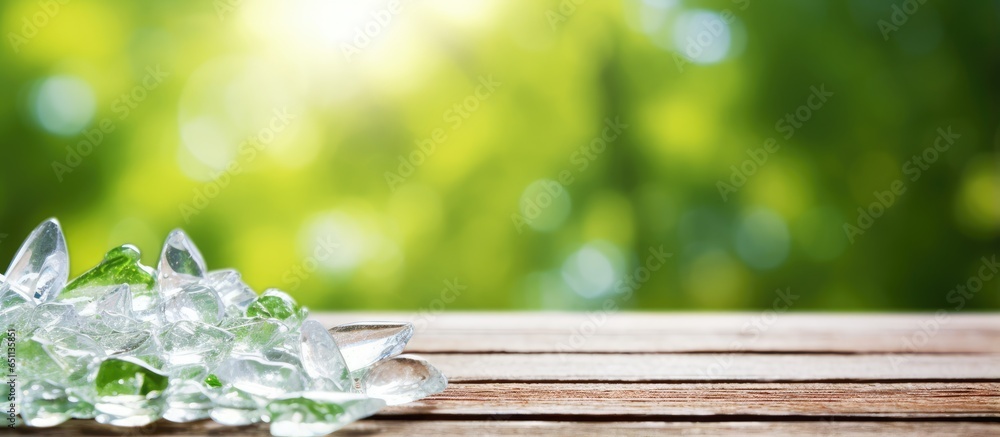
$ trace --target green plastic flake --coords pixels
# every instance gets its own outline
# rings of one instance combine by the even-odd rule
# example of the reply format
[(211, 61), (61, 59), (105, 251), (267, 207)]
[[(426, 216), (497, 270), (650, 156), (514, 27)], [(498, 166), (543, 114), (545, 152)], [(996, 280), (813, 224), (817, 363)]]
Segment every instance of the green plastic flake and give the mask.
[(109, 358), (101, 363), (94, 378), (94, 382), (97, 394), (95, 408), (97, 412), (95, 419), (99, 422), (119, 426), (142, 426), (153, 422), (161, 418), (166, 408), (166, 398), (163, 393), (169, 385), (169, 379), (167, 375), (153, 368), (141, 360), (132, 357)]
[(273, 289), (267, 290), (250, 305), (245, 313), (247, 317), (254, 317), (271, 318), (283, 321), (290, 326), (296, 326), (302, 322), (306, 317), (308, 313), (306, 309), (295, 302), (295, 300), (285, 293), (279, 290)]
[(219, 380), (217, 376), (213, 374), (210, 374), (205, 378), (204, 383), (210, 387), (217, 388), (222, 387), (222, 383)]
[(102, 262), (98, 265), (82, 274), (66, 285), (62, 293), (67, 293), (84, 287), (109, 286), (124, 284), (132, 285), (134, 289), (151, 289), (155, 287), (155, 273), (153, 269), (140, 263), (141, 253), (134, 245), (123, 245), (107, 252)]
[(98, 396), (103, 397), (128, 396), (137, 396), (145, 398), (165, 390), (169, 381), (168, 376), (156, 370), (139, 360), (130, 358), (112, 358), (102, 362), (96, 376), (95, 381)]

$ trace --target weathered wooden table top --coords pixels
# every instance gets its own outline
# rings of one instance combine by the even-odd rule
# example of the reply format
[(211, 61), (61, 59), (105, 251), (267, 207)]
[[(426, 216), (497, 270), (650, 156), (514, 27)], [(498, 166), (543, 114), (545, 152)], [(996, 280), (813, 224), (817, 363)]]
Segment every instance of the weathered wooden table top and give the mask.
[[(328, 326), (355, 321), (397, 320), (414, 321), (418, 329), (406, 352), (424, 355), (451, 379), (447, 391), (413, 404), (391, 408), (336, 433), (343, 436), (554, 435), (592, 436), (669, 434), (750, 435), (967, 435), (1000, 436), (1000, 314), (937, 315), (915, 314), (636, 313), (598, 314), (553, 313), (317, 314), (313, 316)], [(162, 421), (140, 429), (121, 429), (86, 421), (72, 421), (57, 428), (30, 431), (63, 435), (268, 435), (267, 426), (225, 427), (206, 421), (180, 425)]]

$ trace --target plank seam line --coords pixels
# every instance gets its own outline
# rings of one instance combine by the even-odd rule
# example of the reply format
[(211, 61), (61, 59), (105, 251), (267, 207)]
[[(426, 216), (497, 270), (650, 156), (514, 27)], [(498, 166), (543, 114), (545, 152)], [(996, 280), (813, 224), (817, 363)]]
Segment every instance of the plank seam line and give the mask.
[(576, 422), (833, 422), (837, 421), (846, 422), (957, 422), (1000, 423), (1000, 417), (978, 416), (936, 416), (906, 417), (851, 415), (761, 415), (739, 414), (704, 415), (602, 415), (540, 414), (445, 414), (416, 413), (410, 414), (376, 415), (367, 420), (407, 420), (448, 421), (492, 421), (503, 422), (508, 420), (525, 421)]
[(933, 378), (908, 378), (892, 379), (880, 378), (874, 379), (833, 378), (829, 379), (685, 379), (630, 379), (626, 380), (596, 379), (450, 379), (449, 383), (455, 385), (508, 384), (608, 384), (616, 385), (621, 384), (754, 384), (904, 384), (920, 383), (950, 385), (963, 384), (1000, 383), (1000, 378), (979, 378), (957, 379)]
[(404, 353), (411, 353), (427, 355), (816, 355), (821, 356), (838, 355), (849, 356), (872, 355), (876, 356), (889, 355), (910, 355), (967, 357), (1000, 356), (998, 352), (984, 352), (906, 351), (819, 351), (797, 350), (763, 350), (734, 352), (727, 350), (691, 350), (654, 352), (634, 351), (573, 351), (567, 352), (545, 351), (524, 351), (480, 350), (475, 351), (463, 350), (434, 350), (406, 349)]

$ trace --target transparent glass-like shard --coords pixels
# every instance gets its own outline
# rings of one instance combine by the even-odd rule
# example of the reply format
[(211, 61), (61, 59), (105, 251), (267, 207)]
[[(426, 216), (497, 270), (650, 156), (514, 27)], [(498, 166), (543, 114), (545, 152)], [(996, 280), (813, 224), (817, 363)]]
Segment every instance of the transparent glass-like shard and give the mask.
[(209, 388), (201, 382), (193, 381), (183, 381), (171, 385), (167, 391), (167, 408), (163, 416), (167, 420), (180, 423), (190, 422), (209, 418), (213, 407), (212, 401), (208, 394)]
[(284, 349), (273, 348), (263, 351), (261, 354), (266, 360), (276, 362), (285, 363), (297, 368), (302, 369), (302, 364), (301, 360), (296, 352), (290, 352)]
[(68, 411), (73, 406), (67, 405), (64, 388), (45, 381), (29, 381), (21, 391), (17, 398), (20, 402), (19, 409), (21, 417), (28, 426), (35, 427), (49, 427), (56, 426), (72, 418)]
[(69, 259), (65, 239), (58, 221), (54, 219), (48, 219), (33, 230), (14, 257), (5, 275), (6, 281), (22, 286), (16, 290), (24, 290), (29, 294), (25, 297), (33, 299), (39, 303), (52, 301), (67, 283), (69, 271)]
[(201, 364), (194, 364), (179, 367), (172, 369), (169, 374), (170, 380), (166, 395), (167, 408), (163, 416), (168, 421), (183, 423), (208, 418), (212, 409), (212, 402), (207, 392), (213, 389), (204, 382), (208, 372), (207, 367)]
[(248, 357), (231, 358), (221, 363), (213, 373), (223, 387), (232, 387), (254, 396), (266, 399), (271, 399), (281, 396), (286, 393), (300, 391), (304, 388), (302, 376), (298, 369), (290, 365), (247, 356)]
[(24, 326), (23, 319), (29, 316), (37, 304), (33, 298), (27, 297), (29, 293), (24, 290), (19, 291), (14, 289), (22, 287), (15, 284), (6, 282), (0, 274), (0, 328), (4, 329), (13, 328)]
[(151, 331), (143, 330), (124, 332), (113, 331), (95, 338), (95, 340), (104, 350), (107, 355), (113, 355), (128, 354), (141, 348), (146, 342), (151, 340), (155, 341), (155, 336), (152, 335)]
[(164, 393), (169, 383), (169, 377), (141, 360), (131, 357), (107, 358), (98, 367), (94, 378), (97, 400), (95, 405), (97, 422), (120, 426), (141, 426), (159, 420), (165, 408), (165, 400)]
[(54, 302), (48, 302), (36, 306), (25, 319), (21, 325), (23, 330), (31, 330), (37, 328), (47, 328), (59, 326), (67, 328), (78, 328), (81, 324), (81, 319), (77, 314), (73, 305)]
[(96, 399), (96, 391), (92, 384), (83, 384), (85, 385), (72, 386), (65, 389), (67, 400), (72, 407), (70, 410), (71, 417), (75, 419), (93, 419), (96, 415), (96, 410), (94, 406)]
[(99, 298), (96, 304), (96, 314), (115, 315), (131, 318), (133, 313), (132, 295), (128, 284), (124, 284), (114, 288), (110, 292)]
[(213, 289), (196, 283), (192, 283), (184, 286), (170, 298), (164, 302), (164, 317), (166, 322), (171, 323), (182, 321), (193, 321), (216, 325), (225, 318), (225, 307), (218, 294)]
[(97, 302), (101, 297), (118, 288), (118, 286), (110, 285), (98, 285), (96, 286), (88, 286), (77, 288), (69, 292), (64, 292), (57, 298), (56, 302), (68, 304), (72, 304), (80, 316), (87, 317), (96, 314)]
[(300, 329), (294, 328), (289, 330), (290, 334), (283, 337), (282, 341), (274, 345), (271, 349), (278, 351), (282, 351), (295, 356), (295, 357), (299, 357), (300, 353), (300, 342), (299, 335)]
[(260, 422), (264, 420), (267, 413), (265, 408), (267, 400), (250, 394), (230, 386), (225, 387), (214, 387), (208, 392), (213, 404), (210, 416), (213, 421), (228, 426), (242, 426)]
[(180, 365), (196, 363), (215, 364), (222, 360), (228, 353), (234, 339), (233, 335), (214, 326), (198, 322), (182, 321), (167, 326), (165, 331), (158, 336), (166, 361), (171, 365)]
[(139, 289), (131, 288), (132, 294), (133, 311), (136, 319), (144, 323), (148, 323), (157, 326), (162, 326), (164, 322), (161, 307), (163, 301), (162, 297), (157, 289)]
[(88, 336), (70, 328), (56, 327), (46, 330), (38, 330), (27, 342), (17, 344), (17, 358), (21, 360), (21, 372), (30, 379), (45, 379), (66, 387), (81, 385), (87, 376), (88, 367), (104, 358), (104, 352), (98, 343)]
[(299, 350), (303, 369), (311, 379), (324, 379), (333, 382), (340, 391), (351, 391), (353, 387), (353, 380), (347, 365), (335, 341), (328, 331), (318, 322), (314, 320), (306, 320), (301, 327)]
[(30, 338), (26, 340), (18, 340), (17, 345), (17, 358), (20, 376), (26, 379), (48, 379), (55, 380), (64, 379), (62, 376), (65, 372), (48, 347), (35, 339)]
[(241, 279), (241, 275), (235, 270), (220, 270), (208, 273), (204, 281), (205, 284), (216, 290), (225, 305), (226, 311), (229, 316), (242, 316), (253, 301), (257, 298), (257, 294), (246, 284)]
[(133, 309), (132, 296), (129, 285), (124, 284), (114, 288), (103, 296), (94, 301), (92, 307), (95, 314), (87, 321), (93, 324), (91, 330), (99, 332), (103, 331), (103, 335), (110, 331), (127, 332), (138, 330), (142, 325), (137, 319)]
[(246, 312), (246, 317), (256, 317), (271, 318), (279, 320), (286, 324), (290, 328), (297, 328), (307, 316), (308, 312), (307, 309), (298, 304), (293, 298), (286, 293), (277, 289), (268, 289), (255, 300), (251, 303)]
[(381, 360), (400, 354), (413, 334), (413, 327), (411, 323), (393, 322), (382, 322), (380, 323), (355, 323), (340, 325), (331, 329), (330, 332), (340, 349), (350, 370), (352, 371), (367, 367)]
[(206, 384), (215, 388), (209, 393), (214, 403), (211, 418), (217, 422), (228, 425), (244, 425), (265, 420), (266, 412), (265, 408), (269, 401), (290, 392), (302, 391), (303, 385), (302, 376), (298, 368), (289, 364), (274, 362), (248, 356), (237, 358), (231, 358), (220, 364), (206, 380)]
[[(138, 359), (157, 369), (164, 369), (168, 367), (168, 363), (165, 357), (162, 346), (157, 335), (155, 335), (150, 331), (137, 331), (129, 333), (119, 333), (115, 332), (101, 337), (98, 339), (109, 344), (104, 349), (108, 350), (117, 345), (114, 357), (122, 357), (126, 356)], [(113, 355), (109, 352), (109, 356)]]
[(414, 355), (402, 355), (379, 362), (372, 367), (361, 381), (361, 389), (366, 395), (382, 399), (389, 405), (399, 405), (414, 401), (444, 391), (447, 386), (447, 380), (441, 372), (423, 359)]
[(169, 234), (162, 250), (158, 266), (157, 284), (161, 292), (169, 295), (175, 290), (180, 288), (186, 284), (197, 281), (203, 278), (207, 269), (202, 255), (188, 236), (181, 229), (176, 229)]
[(20, 403), (20, 413), (25, 422), (31, 427), (49, 427), (58, 425), (72, 418), (83, 419), (93, 418), (95, 414), (92, 393), (88, 396), (81, 396), (82, 389), (67, 389), (49, 381), (40, 380), (26, 382), (19, 398)]
[(333, 432), (357, 420), (373, 415), (385, 405), (384, 401), (358, 394), (348, 393), (314, 392), (301, 392), (271, 402), (267, 407), (270, 418), (270, 430), (273, 436), (322, 436)]
[(282, 341), (288, 330), (283, 324), (273, 319), (239, 317), (227, 319), (219, 326), (235, 336), (232, 348), (232, 353), (255, 354), (261, 354), (268, 349)]

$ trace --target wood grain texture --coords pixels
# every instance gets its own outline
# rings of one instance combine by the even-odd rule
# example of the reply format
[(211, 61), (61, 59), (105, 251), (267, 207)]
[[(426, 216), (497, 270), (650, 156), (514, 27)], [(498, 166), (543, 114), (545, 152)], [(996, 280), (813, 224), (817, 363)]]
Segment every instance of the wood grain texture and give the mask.
[[(333, 435), (355, 437), (394, 436), (427, 437), (494, 436), (504, 437), (513, 436), (560, 435), (580, 437), (673, 435), (754, 436), (798, 437), (803, 435), (826, 436), (839, 436), (848, 435), (866, 437), (907, 436), (911, 435), (950, 437), (954, 436), (993, 437), (1000, 435), (1000, 423), (907, 421), (903, 422), (824, 421), (776, 422), (771, 421), (717, 422), (612, 421), (606, 422), (491, 420), (389, 420), (371, 419), (353, 423)], [(42, 434), (63, 437), (86, 435), (95, 437), (112, 436), (171, 435), (189, 437), (233, 436), (270, 437), (266, 424), (241, 427), (227, 427), (210, 422), (200, 422), (193, 424), (177, 424), (161, 422), (139, 429), (126, 429), (98, 424), (92, 421), (73, 421), (61, 427), (44, 430), (18, 430), (19, 434)]]
[[(354, 423), (334, 434), (338, 436), (353, 437), (393, 436), (432, 437), (495, 436), (501, 437), (551, 435), (562, 435), (578, 437), (635, 436), (668, 435), (757, 436), (796, 437), (807, 435), (820, 436), (839, 436), (848, 435), (864, 437), (909, 436), (915, 435), (941, 437), (963, 436), (982, 437), (995, 437), (1000, 434), (1000, 423), (909, 421), (905, 422), (823, 421), (778, 422), (770, 421), (720, 422), (609, 421), (605, 422), (491, 420), (389, 420), (371, 419)], [(92, 421), (72, 421), (64, 426), (35, 432), (19, 430), (20, 434), (42, 433), (53, 436), (122, 436), (171, 435), (189, 437), (233, 436), (270, 437), (266, 424), (242, 427), (227, 427), (210, 422), (200, 422), (193, 424), (177, 424), (161, 422), (139, 429), (126, 429), (98, 424)]]
[(511, 418), (549, 417), (567, 419), (573, 416), (598, 416), (603, 417), (626, 416), (643, 420), (666, 420), (679, 416), (683, 421), (695, 418), (717, 420), (735, 417), (767, 416), (775, 420), (808, 417), (922, 418), (927, 419), (952, 418), (1000, 418), (1000, 383), (753, 383), (631, 383), (498, 383), (454, 384), (443, 393), (423, 401), (384, 410), (382, 415), (445, 415)]
[[(640, 329), (715, 332), (719, 333), (739, 331), (749, 322), (760, 319), (762, 324), (769, 324), (771, 331), (812, 332), (869, 332), (881, 330), (906, 330), (917, 329), (928, 320), (939, 318), (935, 313), (819, 313), (801, 312), (776, 314), (772, 319), (766, 316), (767, 312), (742, 312), (714, 313), (684, 312), (680, 313), (664, 312), (649, 313), (633, 312), (612, 313), (601, 316), (588, 313), (558, 312), (450, 312), (438, 314), (423, 312), (346, 312), (342, 313), (314, 313), (309, 316), (331, 326), (342, 323), (381, 320), (409, 321), (415, 323), (418, 330), (441, 330), (453, 332), (469, 329), (492, 331), (558, 330), (579, 325), (591, 320), (607, 319), (602, 325), (602, 331), (628, 331)], [(943, 329), (1000, 331), (1000, 316), (992, 313), (947, 314)]]
[(898, 354), (854, 355), (789, 354), (475, 354), (421, 354), (455, 382), (485, 381), (678, 381), (737, 380), (741, 381), (906, 380), (994, 380), (1000, 382), (1000, 355)]
[(378, 320), (409, 321), (415, 323), (417, 333), (408, 348), (414, 352), (585, 353), (750, 352), (894, 353), (1000, 353), (1000, 316), (987, 314), (954, 315), (918, 314), (778, 314), (766, 313), (713, 314), (669, 313), (658, 314), (640, 313), (593, 314), (535, 313), (524, 314), (466, 313), (435, 315), (424, 313), (370, 313), (322, 314), (317, 317), (328, 326), (349, 322)]
[[(1000, 435), (1000, 314), (937, 315), (931, 314), (618, 313), (614, 314), (524, 313), (356, 313), (312, 315), (327, 326), (356, 321), (413, 321), (418, 329), (406, 351), (421, 354), (448, 375), (451, 384), (445, 392), (411, 404), (387, 408), (372, 418), (351, 425), (336, 435), (360, 436), (561, 435), (583, 436), (684, 434), (757, 436), (828, 435)], [(18, 429), (17, 433), (60, 435), (168, 435), (189, 436), (268, 435), (266, 423), (245, 427), (225, 427), (206, 421), (178, 425), (163, 421), (138, 429), (124, 429), (76, 420), (53, 429)]]

